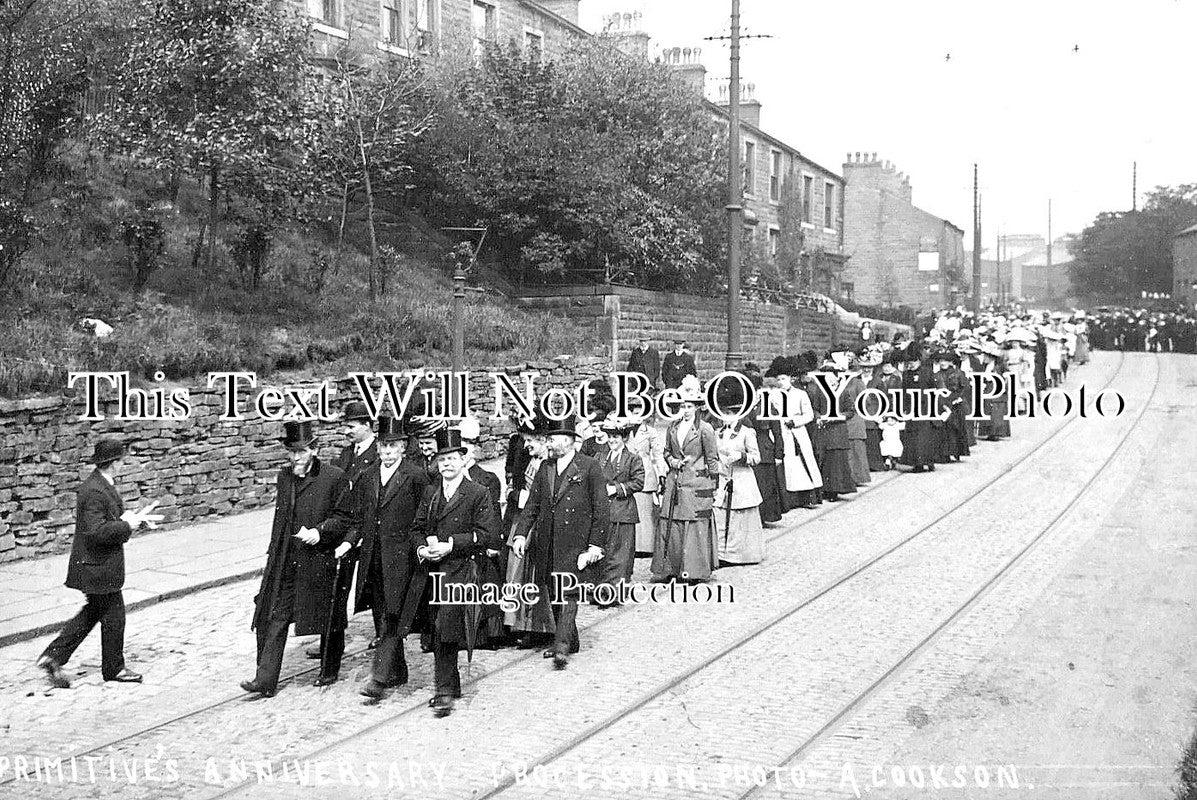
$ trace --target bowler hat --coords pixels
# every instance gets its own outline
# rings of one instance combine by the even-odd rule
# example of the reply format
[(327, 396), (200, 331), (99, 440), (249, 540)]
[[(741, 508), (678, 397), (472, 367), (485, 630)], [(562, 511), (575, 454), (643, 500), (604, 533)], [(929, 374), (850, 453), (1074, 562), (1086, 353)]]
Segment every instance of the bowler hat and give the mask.
[(382, 442), (390, 442), (401, 441), (408, 433), (404, 425), (402, 420), (389, 416), (379, 416), (378, 421), (377, 441)]
[(127, 448), (124, 442), (114, 437), (102, 437), (94, 444), (94, 451), (89, 463), (101, 466), (112, 462), (123, 457), (127, 454)]
[(288, 449), (305, 449), (310, 447), (315, 441), (312, 421), (284, 421), (284, 436), (278, 440)]
[(343, 421), (359, 421), (368, 423), (372, 420), (366, 404), (360, 401), (353, 401), (347, 405), (342, 415)]
[(436, 448), (436, 455), (442, 455), (456, 452), (464, 455), (467, 451), (467, 447), (463, 443), (460, 430), (445, 427), (435, 432)]

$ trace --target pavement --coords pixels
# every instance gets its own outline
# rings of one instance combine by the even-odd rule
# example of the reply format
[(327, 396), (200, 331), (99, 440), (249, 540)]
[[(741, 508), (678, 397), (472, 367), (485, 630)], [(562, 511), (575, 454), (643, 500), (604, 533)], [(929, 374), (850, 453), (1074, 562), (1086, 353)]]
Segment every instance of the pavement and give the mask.
[[(127, 577), (123, 594), (128, 611), (260, 575), (264, 568), (274, 508), (267, 508), (219, 519), (135, 536), (125, 546)], [(70, 557), (69, 552), (37, 559), (27, 559), (0, 564), (0, 647), (34, 638), (55, 630), (76, 614), (84, 601), (80, 592), (63, 586)], [(502, 477), (503, 461), (495, 458), (480, 465)]]

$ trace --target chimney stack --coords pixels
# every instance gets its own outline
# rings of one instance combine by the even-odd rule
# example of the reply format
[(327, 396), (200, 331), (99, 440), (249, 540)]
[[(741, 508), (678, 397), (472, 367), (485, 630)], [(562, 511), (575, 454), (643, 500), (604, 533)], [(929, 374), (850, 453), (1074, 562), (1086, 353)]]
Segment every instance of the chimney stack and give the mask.
[(616, 46), (627, 55), (648, 61), (650, 37), (643, 29), (643, 20), (641, 11), (610, 14), (604, 17), (603, 35), (612, 38)]
[(675, 47), (664, 50), (661, 55), (663, 61), (679, 79), (697, 95), (706, 98), (706, 68), (701, 62), (701, 48), (689, 48)]
[[(755, 97), (755, 83), (742, 83), (740, 93), (740, 110), (742, 122), (759, 128), (761, 121), (761, 112), (762, 104)], [(719, 92), (719, 105), (725, 108), (729, 107), (729, 99), (730, 89), (729, 85), (721, 85)]]

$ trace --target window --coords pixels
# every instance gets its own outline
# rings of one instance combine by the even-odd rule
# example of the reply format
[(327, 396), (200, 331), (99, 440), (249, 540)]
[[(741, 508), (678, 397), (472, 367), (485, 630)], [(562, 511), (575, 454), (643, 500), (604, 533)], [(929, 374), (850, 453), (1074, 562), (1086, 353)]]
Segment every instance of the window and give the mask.
[(834, 183), (830, 182), (825, 182), (824, 203), (824, 227), (828, 229), (835, 229), (835, 193), (836, 187)]
[(382, 37), (385, 42), (393, 46), (402, 47), (406, 45), (405, 37), (403, 0), (382, 0)]
[(472, 9), (472, 22), (475, 44), (475, 52), (480, 55), (487, 44), (493, 43), (497, 39), (496, 16), (496, 6), (484, 0), (473, 0)]
[(411, 44), (421, 52), (430, 52), (434, 40), (436, 21), (436, 15), (435, 0), (416, 0), (415, 32)]
[(755, 151), (756, 147), (754, 142), (746, 141), (744, 144), (743, 166), (744, 176), (744, 194), (751, 195), (755, 195)]
[(543, 59), (543, 48), (544, 36), (542, 32), (526, 28), (524, 38), (524, 52), (528, 60), (538, 63), (542, 63)]
[(802, 222), (809, 224), (813, 224), (813, 177), (808, 175), (804, 175), (802, 183)]
[(770, 200), (774, 202), (779, 202), (781, 198), (782, 166), (782, 153), (776, 150), (772, 150), (770, 158), (770, 188), (769, 192)]
[(778, 227), (770, 226), (768, 234), (768, 240), (769, 256), (771, 260), (775, 260), (777, 256), (781, 240), (781, 232)]
[(339, 25), (338, 0), (308, 0), (308, 10), (310, 15), (320, 21), (330, 26), (336, 27)]

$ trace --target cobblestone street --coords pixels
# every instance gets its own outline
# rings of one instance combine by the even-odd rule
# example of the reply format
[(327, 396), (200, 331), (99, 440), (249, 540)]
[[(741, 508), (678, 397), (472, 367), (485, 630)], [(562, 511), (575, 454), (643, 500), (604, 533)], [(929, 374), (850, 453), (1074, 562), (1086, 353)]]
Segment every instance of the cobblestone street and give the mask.
[[(979, 443), (970, 458), (928, 474), (882, 473), (850, 501), (790, 512), (769, 535), (767, 558), (760, 566), (719, 570), (713, 585), (729, 603), (649, 603), (578, 614), (583, 649), (564, 672), (554, 672), (537, 650), (478, 651), (463, 676), (465, 696), (449, 719), (434, 719), (428, 708), (433, 660), (408, 639), (411, 681), (372, 706), (357, 694), (368, 667), (369, 614), (352, 620), (341, 681), (324, 690), (310, 686), (316, 669), (292, 637), (283, 675), (299, 674), (272, 699), (246, 702), (236, 683), (252, 675), (255, 645), (249, 625), (257, 580), (232, 583), (129, 612), (126, 639), (128, 665), (146, 675), (141, 686), (100, 681), (98, 635), (87, 640), (67, 670), (74, 688), (50, 691), (32, 663), (48, 637), (0, 648), (0, 798), (457, 797), (839, 797), (990, 797), (1165, 797), (1188, 728), (1197, 677), (1192, 587), (1197, 584), (1197, 553), (1192, 540), (1197, 484), (1189, 459), (1197, 449), (1197, 361), (1190, 356), (1103, 352), (1070, 376), (1070, 391), (1085, 383), (1091, 400), (1107, 384), (1126, 398), (1126, 411), (1118, 418), (1014, 420), (1012, 440)], [(635, 580), (648, 582), (648, 559), (638, 559)], [(1136, 766), (1111, 780), (1111, 766)]]

